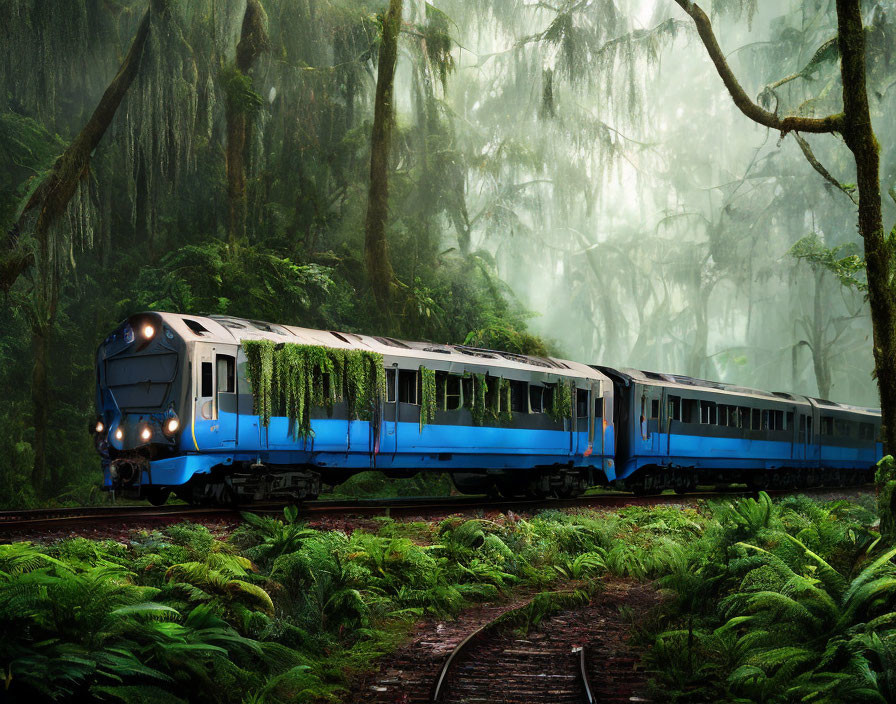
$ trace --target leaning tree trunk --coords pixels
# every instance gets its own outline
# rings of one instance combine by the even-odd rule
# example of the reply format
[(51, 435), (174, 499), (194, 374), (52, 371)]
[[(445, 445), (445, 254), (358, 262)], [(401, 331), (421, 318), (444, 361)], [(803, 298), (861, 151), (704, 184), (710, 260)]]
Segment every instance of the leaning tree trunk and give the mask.
[[(19, 218), (8, 235), (7, 244), (8, 250), (0, 263), (0, 287), (7, 291), (27, 268), (35, 265), (35, 249), (40, 260), (37, 264), (34, 320), (32, 324), (32, 339), (34, 358), (32, 382), (33, 421), (35, 429), (35, 459), (32, 476), (36, 491), (43, 491), (47, 484), (46, 450), (50, 402), (49, 367), (50, 338), (55, 319), (58, 297), (58, 274), (51, 261), (52, 228), (64, 214), (81, 181), (88, 174), (90, 157), (108, 128), (137, 73), (150, 26), (150, 12), (164, 12), (169, 0), (152, 0), (141, 21), (131, 46), (119, 70), (107, 88), (91, 117), (28, 200)], [(27, 242), (19, 242), (21, 234), (32, 233), (37, 245), (33, 250)]]
[(391, 147), (394, 112), (393, 98), (395, 69), (397, 58), (397, 43), (402, 14), (402, 0), (391, 0), (384, 18), (382, 38), (379, 52), (377, 80), (371, 141), (370, 176), (368, 203), (365, 226), (365, 259), (367, 271), (376, 300), (381, 310), (388, 315), (392, 289), (394, 285), (394, 274), (389, 258), (386, 239), (386, 226), (388, 215), (388, 163)]
[(0, 260), (0, 288), (7, 292), (23, 272), (35, 263), (33, 251), (26, 242), (20, 242), (21, 235), (32, 233), (42, 251), (54, 223), (63, 215), (81, 180), (87, 174), (91, 155), (111, 123), (122, 100), (137, 74), (143, 49), (149, 32), (150, 12), (164, 12), (170, 0), (152, 0), (141, 21), (131, 46), (118, 72), (107, 88), (91, 117), (74, 140), (53, 165), (52, 169), (29, 198), (18, 220), (8, 232), (5, 252)]
[(226, 108), (227, 133), (226, 166), (228, 205), (228, 217), (227, 221), (228, 239), (231, 246), (246, 237), (248, 198), (246, 190), (246, 164), (247, 148), (251, 135), (253, 115), (257, 106), (249, 81), (248, 74), (263, 51), (267, 48), (268, 40), (266, 28), (267, 16), (259, 0), (248, 0), (241, 29), (241, 37), (237, 47), (233, 74), (229, 80)]

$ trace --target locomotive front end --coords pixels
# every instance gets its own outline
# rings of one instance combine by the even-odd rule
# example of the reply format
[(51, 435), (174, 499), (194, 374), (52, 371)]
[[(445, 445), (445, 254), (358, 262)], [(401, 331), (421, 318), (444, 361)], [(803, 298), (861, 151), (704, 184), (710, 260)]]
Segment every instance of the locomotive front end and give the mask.
[(152, 462), (178, 455), (182, 428), (189, 424), (189, 362), (183, 337), (159, 313), (142, 313), (130, 317), (111, 333), (98, 348), (96, 363), (97, 383), (96, 402), (99, 415), (92, 427), (96, 448), (101, 457), (104, 476), (104, 488), (131, 497), (162, 501), (166, 498), (152, 478)]

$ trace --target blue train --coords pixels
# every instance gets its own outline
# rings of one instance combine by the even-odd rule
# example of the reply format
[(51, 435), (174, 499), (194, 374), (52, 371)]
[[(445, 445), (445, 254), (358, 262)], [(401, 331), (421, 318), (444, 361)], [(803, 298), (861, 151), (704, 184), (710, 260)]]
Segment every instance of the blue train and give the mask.
[(270, 498), (297, 500), (317, 496), (323, 484), (336, 485), (358, 472), (375, 469), (393, 478), (425, 471), (448, 471), (461, 493), (570, 497), (591, 486), (608, 484), (638, 493), (693, 490), (698, 484), (745, 483), (758, 488), (866, 483), (882, 453), (879, 411), (778, 392), (772, 393), (678, 376), (467, 347), (301, 328), (223, 316), (198, 316), (149, 312), (131, 316), (106, 338), (97, 351), (97, 420), (92, 427), (107, 489), (160, 504), (173, 492), (191, 503), (229, 503)]

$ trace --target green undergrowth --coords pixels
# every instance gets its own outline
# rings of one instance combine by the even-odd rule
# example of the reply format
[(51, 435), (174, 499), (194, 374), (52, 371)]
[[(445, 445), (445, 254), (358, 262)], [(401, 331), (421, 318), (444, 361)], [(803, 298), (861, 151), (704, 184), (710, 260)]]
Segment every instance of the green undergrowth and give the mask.
[(317, 530), (300, 522), (295, 507), (276, 518), (245, 514), (245, 522), (226, 539), (190, 522), (133, 535), (128, 544), (75, 538), (48, 545), (22, 543), (0, 546), (0, 656), (8, 701), (221, 702), (340, 702), (354, 681), (402, 644), (411, 626), (421, 619), (451, 619), (473, 603), (503, 600), (522, 591), (537, 594), (526, 607), (509, 613), (498, 625), (528, 631), (548, 615), (585, 604), (607, 575), (657, 581), (670, 594), (659, 611), (631, 618), (638, 640), (647, 647), (659, 700), (718, 701), (799, 701), (811, 680), (831, 691), (802, 701), (841, 701), (848, 682), (857, 701), (887, 701), (872, 695), (889, 683), (891, 589), (896, 582), (889, 557), (868, 526), (875, 516), (854, 504), (820, 504), (800, 497), (773, 504), (765, 498), (698, 508), (630, 507), (609, 513), (545, 511), (525, 519), (512, 514), (475, 518), (454, 516), (437, 523), (379, 520), (351, 533)]

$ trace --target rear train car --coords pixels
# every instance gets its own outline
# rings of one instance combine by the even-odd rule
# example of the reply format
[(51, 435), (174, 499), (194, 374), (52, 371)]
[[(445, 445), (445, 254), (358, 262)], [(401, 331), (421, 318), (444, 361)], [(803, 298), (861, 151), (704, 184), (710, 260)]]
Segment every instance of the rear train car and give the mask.
[[(152, 312), (131, 316), (106, 338), (97, 352), (97, 403), (99, 415), (94, 429), (107, 489), (161, 504), (172, 491), (190, 502), (228, 502), (267, 498), (301, 499), (318, 495), (321, 483), (336, 484), (361, 471), (378, 469), (390, 476), (406, 476), (418, 471), (449, 471), (461, 492), (569, 496), (579, 493), (591, 484), (605, 482), (614, 472), (613, 384), (603, 372), (576, 362), (472, 348), (301, 328), (222, 316), (196, 316)], [(385, 368), (386, 392), (378, 396), (367, 421), (349, 417), (345, 402), (312, 407), (309, 433), (300, 437), (288, 417), (275, 414), (266, 425), (256, 413), (243, 342), (251, 339), (380, 354)], [(507, 391), (494, 402), (497, 413), (473, 420), (474, 375), (482, 375)], [(434, 372), (437, 401), (434, 419), (421, 425), (421, 368)], [(565, 418), (549, 414), (550, 399), (562, 383), (572, 390)]]
[(673, 489), (680, 492), (692, 490), (699, 484), (745, 483), (754, 488), (792, 488), (824, 485), (845, 486), (870, 481), (882, 452), (879, 411), (780, 392), (768, 392), (693, 378), (632, 369), (597, 368), (613, 380), (616, 403), (614, 421), (617, 431), (615, 476), (609, 477), (638, 494)]

